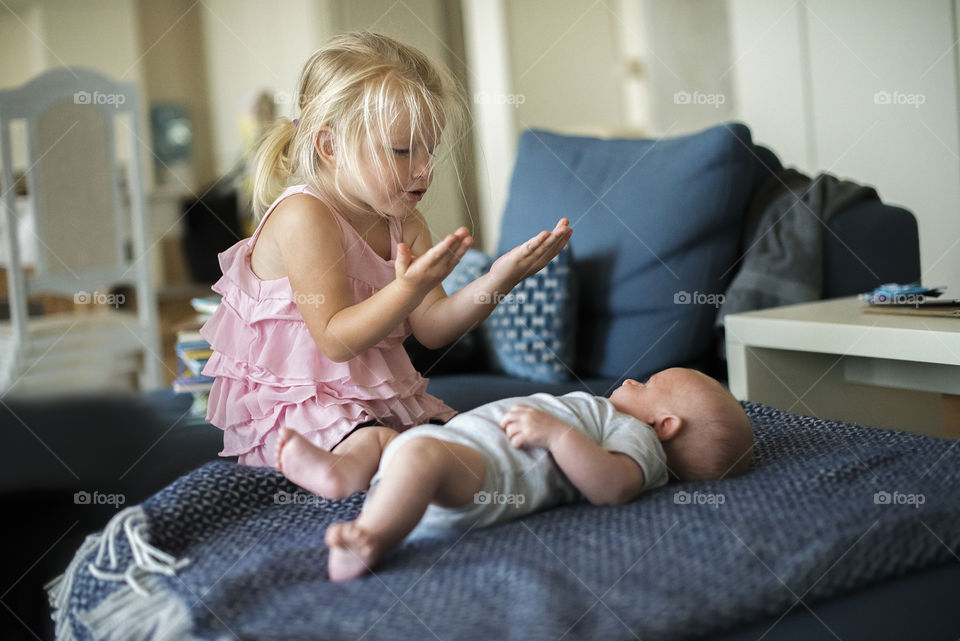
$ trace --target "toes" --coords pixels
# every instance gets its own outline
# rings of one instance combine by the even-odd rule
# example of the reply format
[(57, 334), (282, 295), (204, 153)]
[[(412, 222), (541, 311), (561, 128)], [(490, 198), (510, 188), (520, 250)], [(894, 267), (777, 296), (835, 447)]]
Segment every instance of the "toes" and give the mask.
[(364, 556), (369, 555), (372, 551), (372, 543), (367, 533), (352, 521), (334, 523), (328, 526), (325, 535), (325, 542), (328, 547), (339, 549)]
[(331, 581), (338, 582), (347, 581), (360, 576), (369, 571), (376, 559), (374, 539), (354, 522), (342, 522), (333, 524), (326, 530), (325, 541), (329, 547), (328, 566), (328, 575)]
[(346, 522), (339, 522), (329, 525), (325, 533), (325, 542), (328, 547), (344, 547), (345, 542), (343, 529), (350, 524)]

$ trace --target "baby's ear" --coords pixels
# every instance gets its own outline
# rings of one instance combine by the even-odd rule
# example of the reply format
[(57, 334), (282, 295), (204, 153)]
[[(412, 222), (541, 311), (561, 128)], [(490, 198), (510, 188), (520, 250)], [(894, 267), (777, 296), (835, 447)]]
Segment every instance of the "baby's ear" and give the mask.
[(658, 415), (653, 427), (659, 441), (668, 441), (678, 434), (683, 425), (683, 420), (678, 416), (671, 414)]

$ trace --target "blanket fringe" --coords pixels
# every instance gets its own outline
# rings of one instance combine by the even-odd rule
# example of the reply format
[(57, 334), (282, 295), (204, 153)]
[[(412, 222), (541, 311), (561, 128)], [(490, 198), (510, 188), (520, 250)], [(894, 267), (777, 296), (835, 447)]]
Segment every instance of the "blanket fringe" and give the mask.
[(68, 605), (74, 578), (81, 565), (97, 546), (100, 538), (100, 534), (90, 534), (83, 542), (71, 561), (64, 573), (49, 581), (44, 587), (47, 592), (51, 610), (51, 616), (55, 624), (55, 636), (58, 641), (75, 641), (68, 614)]
[(104, 641), (190, 641), (195, 639), (190, 630), (193, 623), (186, 605), (174, 594), (163, 590), (163, 586), (158, 576), (152, 575), (141, 579), (139, 586), (151, 589), (146, 597), (130, 586), (124, 586), (113, 592), (92, 610), (78, 614), (77, 620), (89, 630), (93, 638)]
[[(93, 576), (103, 581), (123, 581), (127, 584), (111, 594), (90, 612), (77, 614), (78, 620), (101, 631), (108, 640), (143, 639), (162, 641), (169, 639), (185, 638), (182, 626), (190, 623), (186, 609), (172, 596), (162, 592), (158, 574), (174, 576), (179, 569), (189, 563), (188, 559), (179, 559), (150, 545), (145, 512), (137, 505), (125, 509), (114, 516), (101, 533), (88, 535), (63, 574), (50, 581), (46, 586), (58, 641), (71, 641), (75, 639), (69, 616), (69, 601), (76, 573), (96, 549), (96, 557), (86, 566)], [(120, 571), (116, 548), (117, 539), (121, 534), (125, 535), (134, 560), (124, 571)]]

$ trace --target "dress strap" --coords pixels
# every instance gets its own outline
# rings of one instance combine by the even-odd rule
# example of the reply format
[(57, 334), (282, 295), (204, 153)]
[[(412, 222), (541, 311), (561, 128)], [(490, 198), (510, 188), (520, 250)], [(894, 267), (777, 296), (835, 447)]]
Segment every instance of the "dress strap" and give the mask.
[(292, 195), (300, 193), (309, 193), (313, 195), (306, 184), (288, 187), (278, 196), (261, 218), (261, 219), (249, 240), (248, 245), (252, 248), (258, 237), (267, 218), (284, 199)]
[(402, 241), (402, 223), (400, 219), (391, 216), (389, 219), (391, 243), (391, 260), (395, 260), (398, 255), (398, 251), (397, 247), (398, 243)]
[[(252, 248), (256, 241), (268, 216), (272, 213), (282, 200), (292, 195), (301, 193), (308, 194), (327, 204), (309, 185), (304, 184), (289, 187), (272, 203), (269, 209), (265, 212), (248, 242), (248, 246)], [(370, 252), (376, 255), (356, 229), (334, 208), (327, 205), (338, 225), (349, 248), (358, 244), (362, 248), (367, 247)], [(397, 245), (402, 239), (402, 224), (400, 220), (390, 215), (388, 222), (391, 243), (390, 260), (395, 260), (397, 256)], [(353, 240), (346, 240), (349, 235)]]

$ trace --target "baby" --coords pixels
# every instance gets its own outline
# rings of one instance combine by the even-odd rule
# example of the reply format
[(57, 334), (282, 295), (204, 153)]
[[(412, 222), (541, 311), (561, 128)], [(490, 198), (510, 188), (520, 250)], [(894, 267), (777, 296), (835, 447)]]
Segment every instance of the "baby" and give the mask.
[[(330, 548), (328, 570), (331, 581), (346, 581), (361, 575), (404, 539), (440, 535), (503, 522), (583, 497), (596, 506), (629, 503), (644, 491), (666, 484), (669, 475), (682, 481), (717, 479), (741, 474), (750, 466), (754, 435), (750, 421), (735, 398), (717, 381), (694, 370), (673, 367), (652, 375), (645, 384), (629, 378), (607, 398), (576, 391), (559, 397), (543, 393), (495, 401), (454, 417), (444, 425), (421, 425), (386, 439), (363, 509), (355, 521), (335, 523), (327, 528), (325, 541)], [(288, 446), (311, 448), (312, 468), (300, 468), (291, 480), (321, 494), (340, 456), (313, 446), (290, 430), (284, 434)]]

